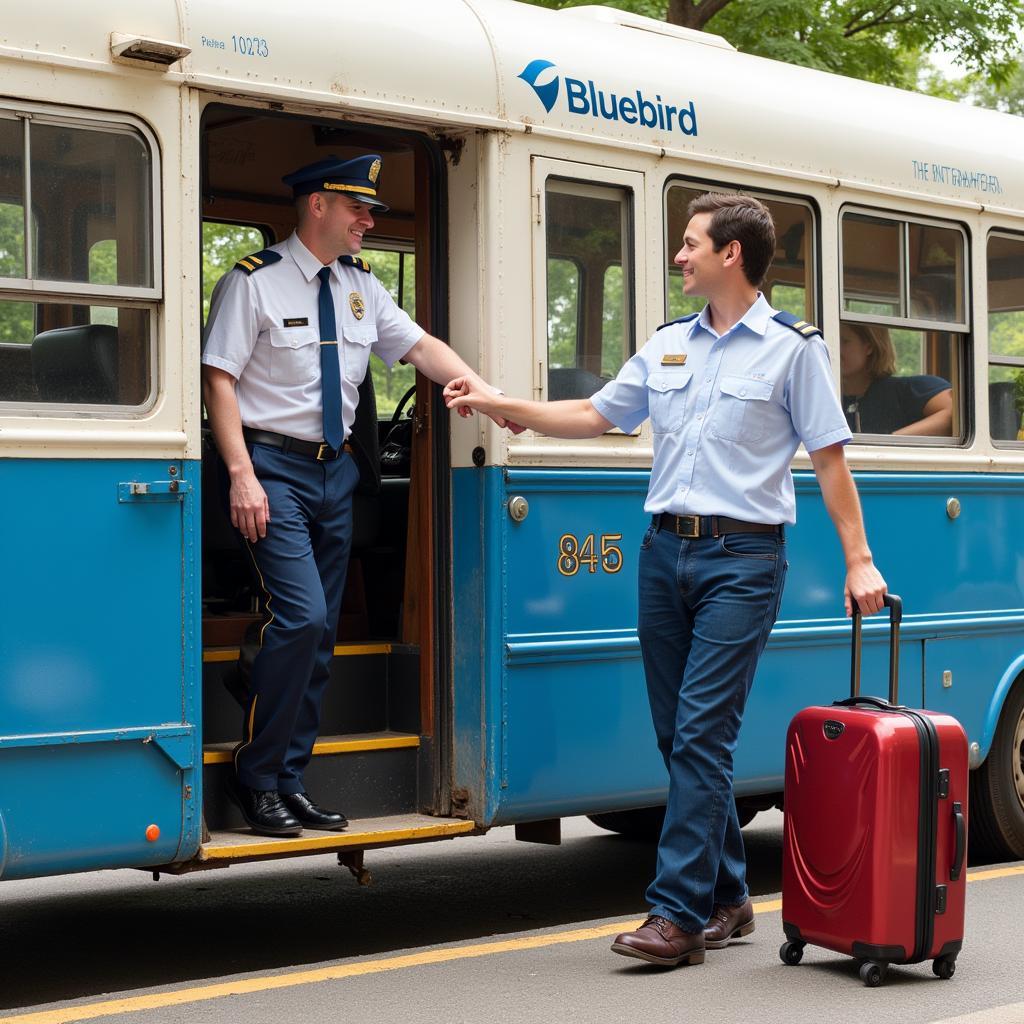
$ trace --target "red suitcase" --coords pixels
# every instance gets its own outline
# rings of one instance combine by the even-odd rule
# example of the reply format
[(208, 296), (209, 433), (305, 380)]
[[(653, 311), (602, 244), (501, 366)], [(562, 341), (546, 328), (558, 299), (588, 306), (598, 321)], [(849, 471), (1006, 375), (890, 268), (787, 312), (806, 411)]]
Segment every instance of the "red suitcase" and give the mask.
[(810, 707), (796, 714), (788, 730), (785, 770), (782, 913), (786, 938), (779, 955), (786, 964), (797, 965), (808, 942), (861, 959), (860, 977), (870, 988), (882, 983), (890, 963), (915, 963), (931, 958), (936, 976), (951, 978), (963, 938), (967, 834), (968, 742), (962, 726), (951, 716), (898, 705), (898, 651), (902, 603), (896, 595), (888, 595), (890, 638), (889, 700), (860, 696), (861, 616), (854, 612), (851, 697), (827, 707)]

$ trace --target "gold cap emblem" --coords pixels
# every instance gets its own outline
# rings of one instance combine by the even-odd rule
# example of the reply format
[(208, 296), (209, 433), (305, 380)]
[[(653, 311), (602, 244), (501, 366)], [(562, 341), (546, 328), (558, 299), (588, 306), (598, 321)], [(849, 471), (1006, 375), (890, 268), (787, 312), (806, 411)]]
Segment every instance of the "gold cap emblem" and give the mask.
[(381, 168), (381, 161), (379, 158), (374, 160), (370, 167), (368, 174), (368, 178), (371, 184), (376, 184)]
[(358, 292), (352, 292), (349, 296), (349, 303), (353, 314), (357, 320), (361, 320), (364, 316), (365, 308), (364, 300)]

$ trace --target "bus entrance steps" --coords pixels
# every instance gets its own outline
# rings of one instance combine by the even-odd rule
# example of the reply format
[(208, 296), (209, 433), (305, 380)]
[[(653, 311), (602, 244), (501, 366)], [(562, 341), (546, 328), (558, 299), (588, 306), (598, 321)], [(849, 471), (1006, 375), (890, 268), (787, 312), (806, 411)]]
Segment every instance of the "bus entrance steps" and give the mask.
[[(310, 796), (321, 806), (343, 812), (349, 819), (374, 820), (435, 809), (431, 803), (434, 750), (432, 737), (421, 733), (420, 664), (418, 647), (390, 642), (337, 643), (331, 665), (331, 677), (323, 698), (320, 734), (303, 779)], [(205, 826), (214, 834), (244, 829), (244, 820), (227, 793), (234, 780), (233, 756), (243, 737), (243, 713), (234, 693), (240, 685), (239, 648), (207, 648), (204, 652), (203, 739), (202, 795)]]

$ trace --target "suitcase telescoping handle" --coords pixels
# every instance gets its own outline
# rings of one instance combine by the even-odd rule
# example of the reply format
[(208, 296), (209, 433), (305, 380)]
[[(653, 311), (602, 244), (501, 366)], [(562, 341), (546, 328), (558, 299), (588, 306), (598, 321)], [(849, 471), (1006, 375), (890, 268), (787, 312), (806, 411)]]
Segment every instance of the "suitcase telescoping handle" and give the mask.
[[(899, 635), (902, 616), (902, 599), (894, 594), (888, 593), (883, 597), (884, 605), (889, 608), (890, 620), (889, 700), (890, 705), (898, 705), (899, 657)], [(861, 698), (860, 693), (862, 629), (862, 616), (856, 601), (852, 600), (852, 621), (851, 699), (866, 703), (873, 703), (872, 698)]]

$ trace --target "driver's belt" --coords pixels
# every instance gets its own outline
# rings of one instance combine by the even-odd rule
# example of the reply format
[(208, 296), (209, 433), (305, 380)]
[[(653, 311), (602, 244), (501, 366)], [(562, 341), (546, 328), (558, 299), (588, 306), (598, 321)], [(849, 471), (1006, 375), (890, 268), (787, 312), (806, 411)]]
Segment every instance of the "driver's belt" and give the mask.
[(320, 461), (332, 461), (343, 453), (352, 454), (353, 450), (351, 445), (347, 440), (340, 451), (334, 449), (322, 442), (299, 439), (278, 433), (242, 426), (243, 435), (247, 443), (264, 445), (276, 448), (285, 453), (294, 454)]

